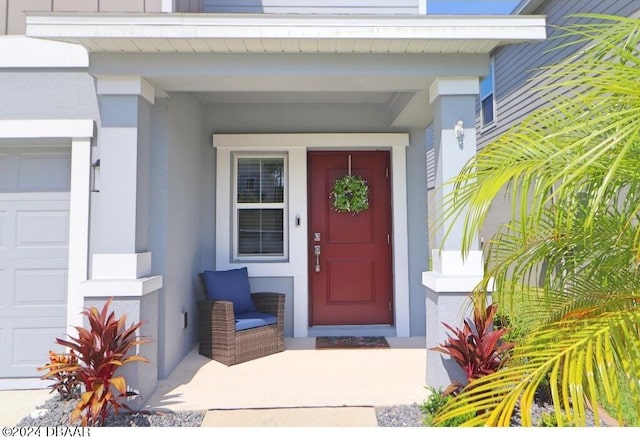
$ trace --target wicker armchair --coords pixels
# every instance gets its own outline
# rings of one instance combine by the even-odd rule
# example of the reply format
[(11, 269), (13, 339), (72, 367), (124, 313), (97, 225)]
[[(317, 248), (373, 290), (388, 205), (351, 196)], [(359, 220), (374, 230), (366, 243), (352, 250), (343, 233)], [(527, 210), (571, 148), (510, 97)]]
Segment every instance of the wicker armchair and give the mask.
[(199, 338), (199, 353), (228, 366), (244, 362), (282, 351), (284, 350), (284, 307), (285, 295), (278, 293), (252, 293), (251, 297), (257, 312), (275, 315), (278, 323), (264, 326), (236, 331), (236, 321), (232, 302), (208, 300), (203, 275), (199, 273), (198, 277), (203, 291), (203, 298), (198, 304)]

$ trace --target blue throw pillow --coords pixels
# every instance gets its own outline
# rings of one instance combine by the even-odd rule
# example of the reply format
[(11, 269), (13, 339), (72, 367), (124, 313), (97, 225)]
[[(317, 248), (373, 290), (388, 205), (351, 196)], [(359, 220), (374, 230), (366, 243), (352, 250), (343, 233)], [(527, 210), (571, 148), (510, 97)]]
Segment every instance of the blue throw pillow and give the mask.
[(207, 292), (208, 298), (211, 300), (233, 301), (235, 314), (251, 312), (255, 311), (250, 291), (247, 267), (224, 271), (203, 271), (203, 277)]

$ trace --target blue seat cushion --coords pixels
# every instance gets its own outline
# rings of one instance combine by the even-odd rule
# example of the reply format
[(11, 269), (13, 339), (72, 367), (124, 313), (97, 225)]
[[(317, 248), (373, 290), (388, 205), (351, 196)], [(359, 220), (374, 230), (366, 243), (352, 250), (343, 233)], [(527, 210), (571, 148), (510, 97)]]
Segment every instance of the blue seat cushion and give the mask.
[(208, 299), (215, 300), (229, 301), (233, 303), (234, 309), (234, 314), (255, 312), (255, 308), (251, 296), (247, 267), (222, 271), (203, 271), (203, 278), (207, 293)]
[(239, 331), (259, 327), (273, 324), (277, 323), (277, 317), (273, 315), (254, 311), (235, 315), (235, 330)]

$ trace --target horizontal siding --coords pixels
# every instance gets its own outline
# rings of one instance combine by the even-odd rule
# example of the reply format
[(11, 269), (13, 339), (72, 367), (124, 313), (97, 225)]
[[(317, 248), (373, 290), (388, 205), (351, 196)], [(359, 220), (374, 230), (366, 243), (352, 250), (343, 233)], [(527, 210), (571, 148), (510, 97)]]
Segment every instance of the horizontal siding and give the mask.
[[(561, 0), (551, 0), (544, 3), (535, 13), (547, 16), (549, 39), (545, 42), (501, 47), (494, 53), (495, 69), (496, 124), (491, 128), (478, 132), (478, 148), (484, 147), (510, 127), (521, 121), (532, 112), (543, 105), (548, 96), (549, 92), (536, 90), (541, 86), (550, 84), (549, 79), (545, 79), (541, 76), (540, 67), (557, 63), (576, 52), (576, 47), (565, 47), (557, 50), (558, 45), (567, 40), (556, 40), (552, 38), (562, 32), (554, 27), (561, 26), (579, 21), (575, 18), (568, 18), (569, 15), (579, 13), (597, 13), (624, 16), (630, 16), (640, 11), (640, 2), (636, 0), (612, 0), (608, 1), (590, 0), (571, 1)], [(478, 115), (476, 122), (479, 130), (480, 124)], [(479, 103), (476, 112), (479, 114)]]
[[(69, 12), (138, 12), (158, 13), (162, 11), (162, 0), (0, 0), (0, 35), (7, 34), (16, 34), (20, 35), (25, 33), (25, 12), (58, 12), (62, 13)], [(200, 5), (202, 0), (196, 1)]]
[(434, 138), (433, 125), (430, 125), (426, 130), (426, 137), (425, 141), (426, 145), (426, 167), (427, 185), (427, 189), (430, 190), (435, 188), (436, 176), (436, 169), (435, 142)]
[[(549, 0), (533, 13), (547, 15), (548, 31), (549, 39), (545, 42), (501, 47), (494, 54), (495, 67), (496, 123), (490, 130), (478, 131), (478, 148), (483, 148), (510, 127), (516, 125), (535, 110), (541, 107), (550, 96), (548, 91), (535, 90), (541, 86), (551, 84), (550, 79), (545, 79), (540, 73), (540, 67), (557, 63), (577, 52), (577, 47), (567, 47), (553, 50), (562, 42), (552, 39), (561, 32), (553, 27), (577, 21), (575, 18), (569, 19), (568, 15), (578, 13), (599, 13), (622, 16), (632, 16), (640, 11), (640, 0)], [(499, 194), (494, 200), (479, 234), (486, 242), (496, 233), (511, 214), (510, 198)], [(476, 125), (479, 129), (479, 102), (478, 100)]]
[(203, 11), (203, 0), (174, 0), (174, 7), (176, 12), (187, 13), (199, 13)]
[(0, 0), (0, 35), (4, 35), (7, 34), (7, 0)]
[(53, 11), (58, 12), (94, 12), (98, 11), (98, 6), (99, 0), (86, 0), (82, 1), (78, 0), (54, 0), (52, 4), (53, 6)]
[(287, 13), (310, 14), (418, 14), (419, 0), (204, 0), (204, 12), (211, 13)]

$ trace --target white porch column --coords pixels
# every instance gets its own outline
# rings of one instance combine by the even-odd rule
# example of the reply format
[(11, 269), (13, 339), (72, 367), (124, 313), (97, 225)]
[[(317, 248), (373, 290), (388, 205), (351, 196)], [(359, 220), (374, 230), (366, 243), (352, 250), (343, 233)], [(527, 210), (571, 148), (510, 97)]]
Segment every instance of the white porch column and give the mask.
[[(428, 386), (444, 388), (454, 380), (465, 382), (464, 374), (457, 364), (440, 353), (429, 350), (443, 342), (447, 337), (442, 321), (455, 327), (460, 326), (468, 306), (468, 294), (483, 277), (482, 255), (477, 243), (473, 246), (467, 258), (463, 260), (461, 250), (463, 224), (461, 220), (454, 221), (449, 220), (433, 236), (432, 271), (423, 272), (423, 283), (426, 287), (426, 314), (427, 360), (426, 381)], [(440, 189), (446, 181), (458, 174), (466, 162), (476, 154), (475, 110), (476, 104), (476, 96), (479, 92), (479, 77), (464, 77), (462, 78), (441, 78), (436, 80), (430, 90), (430, 102), (434, 110), (434, 140), (436, 147), (436, 217), (442, 212), (442, 198), (452, 191), (450, 186)], [(444, 241), (444, 231), (451, 228), (451, 232)]]
[[(158, 379), (159, 291), (162, 287), (162, 277), (151, 275), (151, 254), (148, 250), (148, 230), (150, 123), (150, 106), (154, 103), (155, 89), (141, 77), (97, 77), (97, 89), (101, 119), (101, 127), (98, 133), (98, 148), (93, 165), (99, 163), (100, 177), (92, 197), (95, 208), (93, 212), (92, 249), (93, 254), (90, 279), (80, 285), (85, 307), (93, 306), (100, 308), (109, 297), (114, 298), (111, 308), (118, 315), (127, 315), (127, 326), (141, 320), (145, 321), (138, 334), (153, 341), (139, 346), (135, 352), (149, 359), (149, 363), (130, 363), (122, 372), (131, 388), (146, 398), (155, 387)], [(141, 405), (143, 397), (139, 397), (128, 403), (133, 408)]]

